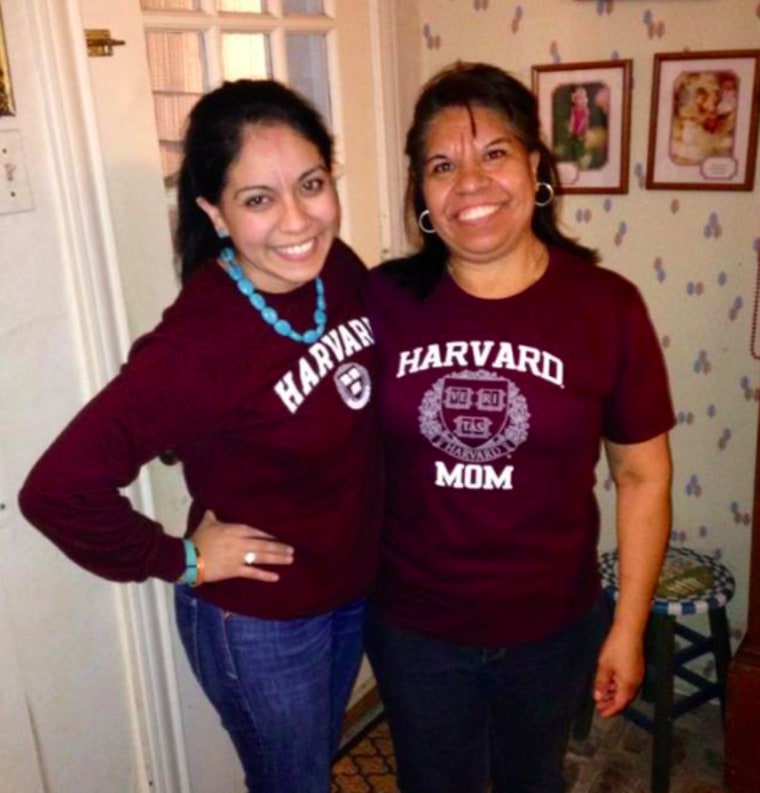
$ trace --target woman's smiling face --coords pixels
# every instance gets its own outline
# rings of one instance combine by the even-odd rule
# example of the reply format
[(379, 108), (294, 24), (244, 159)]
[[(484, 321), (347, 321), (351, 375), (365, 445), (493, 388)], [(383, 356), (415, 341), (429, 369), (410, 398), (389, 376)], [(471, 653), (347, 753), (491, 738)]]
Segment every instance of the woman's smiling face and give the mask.
[(532, 238), (531, 223), (535, 205), (536, 174), (539, 158), (538, 152), (529, 153), (501, 114), (488, 108), (476, 105), (471, 107), (455, 106), (444, 108), (433, 118), (426, 135), (422, 189), (427, 209), (436, 232), (449, 249), (452, 262), (493, 263), (508, 256)]
[(217, 229), (229, 234), (238, 260), (247, 276), (259, 290), (274, 293), (288, 292), (312, 280), (319, 275), (339, 227), (340, 209), (332, 177), (315, 145), (286, 124), (250, 125), (244, 130), (239, 155), (230, 165), (218, 204), (214, 205), (202, 198), (197, 200)]

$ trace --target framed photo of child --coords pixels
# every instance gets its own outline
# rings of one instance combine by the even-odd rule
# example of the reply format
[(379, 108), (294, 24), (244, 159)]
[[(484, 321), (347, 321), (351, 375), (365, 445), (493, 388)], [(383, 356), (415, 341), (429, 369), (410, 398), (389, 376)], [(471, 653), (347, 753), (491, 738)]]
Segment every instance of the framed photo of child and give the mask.
[(532, 66), (532, 88), (537, 97), (545, 141), (557, 160), (562, 193), (628, 193), (632, 60), (621, 60)]
[(646, 187), (652, 189), (753, 190), (758, 134), (758, 74), (760, 70), (760, 50), (655, 53), (654, 61)]

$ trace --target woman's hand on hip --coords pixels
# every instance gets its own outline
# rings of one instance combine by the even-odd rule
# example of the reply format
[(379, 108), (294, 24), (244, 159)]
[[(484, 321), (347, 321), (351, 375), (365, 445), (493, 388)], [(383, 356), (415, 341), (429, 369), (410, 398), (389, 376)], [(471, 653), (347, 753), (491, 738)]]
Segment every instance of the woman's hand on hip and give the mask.
[(191, 538), (195, 544), (203, 560), (204, 568), (204, 581), (211, 582), (237, 577), (258, 580), (264, 582), (275, 582), (279, 580), (279, 574), (262, 568), (258, 565), (290, 565), (293, 561), (294, 548), (279, 541), (271, 535), (263, 531), (244, 524), (220, 522), (211, 510), (207, 510)]

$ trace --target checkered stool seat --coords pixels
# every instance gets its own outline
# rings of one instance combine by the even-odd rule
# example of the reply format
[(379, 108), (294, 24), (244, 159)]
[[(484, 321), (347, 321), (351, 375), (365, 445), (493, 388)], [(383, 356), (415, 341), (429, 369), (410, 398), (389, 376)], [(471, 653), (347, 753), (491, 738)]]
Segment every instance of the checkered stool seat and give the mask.
[[(724, 565), (709, 557), (684, 547), (668, 549), (656, 593), (651, 606), (652, 613), (674, 616), (703, 614), (726, 605), (735, 592), (735, 578)], [(600, 570), (604, 591), (609, 599), (616, 601), (618, 596), (618, 552), (614, 550), (603, 553), (600, 558)]]
[[(652, 602), (645, 640), (646, 668), (642, 699), (652, 702), (652, 716), (648, 715), (636, 704), (629, 705), (624, 714), (626, 718), (653, 734), (652, 793), (667, 793), (669, 786), (672, 723), (675, 719), (712, 699), (718, 699), (725, 709), (725, 689), (730, 653), (729, 631), (725, 607), (735, 592), (735, 579), (726, 566), (712, 558), (683, 547), (670, 547), (667, 552), (657, 589)], [(600, 556), (600, 570), (604, 592), (611, 603), (616, 602), (619, 594), (617, 551), (607, 551)], [(710, 680), (687, 666), (691, 661), (711, 653), (715, 660), (715, 681)], [(705, 635), (683, 624), (683, 619), (698, 614), (707, 614), (709, 622), (709, 634)], [(695, 690), (677, 699), (674, 695), (674, 677), (686, 682)]]

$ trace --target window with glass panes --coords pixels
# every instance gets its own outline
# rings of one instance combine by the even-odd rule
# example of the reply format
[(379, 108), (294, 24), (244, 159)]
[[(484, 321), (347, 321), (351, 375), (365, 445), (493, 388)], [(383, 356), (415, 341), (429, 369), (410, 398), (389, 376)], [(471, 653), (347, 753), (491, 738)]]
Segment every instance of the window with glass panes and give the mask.
[(148, 59), (164, 178), (168, 185), (172, 185), (181, 160), (181, 142), (185, 120), (190, 109), (200, 96), (225, 80), (272, 77), (285, 82), (308, 97), (322, 113), (329, 125), (334, 126), (331, 111), (327, 37), (334, 27), (333, 0), (140, 0), (143, 15)]

